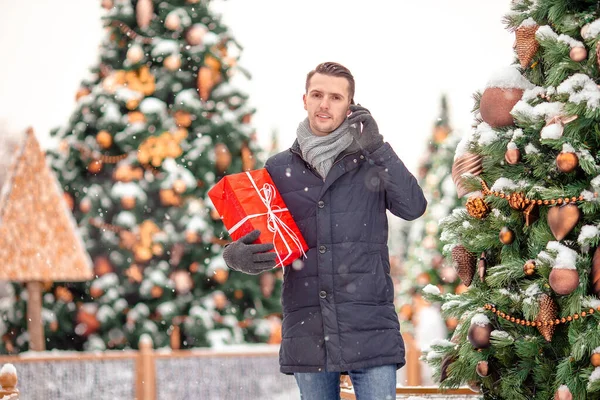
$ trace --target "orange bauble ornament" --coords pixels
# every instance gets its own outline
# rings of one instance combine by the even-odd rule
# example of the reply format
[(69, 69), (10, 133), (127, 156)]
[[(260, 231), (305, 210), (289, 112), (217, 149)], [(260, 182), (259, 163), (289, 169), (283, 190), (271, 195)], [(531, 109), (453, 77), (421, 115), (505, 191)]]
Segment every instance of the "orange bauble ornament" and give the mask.
[(99, 145), (103, 148), (106, 149), (110, 148), (113, 142), (113, 138), (111, 134), (107, 131), (103, 130), (96, 135), (96, 140)]
[(572, 60), (576, 62), (580, 62), (586, 59), (588, 54), (586, 49), (585, 48), (580, 46), (575, 46), (577, 47), (573, 47), (570, 51), (569, 56)]
[(180, 69), (182, 63), (181, 60), (181, 56), (178, 54), (171, 54), (164, 59), (163, 63), (164, 67), (170, 71), (175, 71)]
[(578, 157), (576, 153), (570, 152), (563, 152), (557, 155), (556, 164), (559, 171), (567, 173), (572, 172), (578, 165)]
[(232, 157), (231, 153), (226, 145), (222, 143), (217, 143), (214, 148), (215, 156), (215, 163), (217, 171), (221, 173), (225, 172), (230, 165), (232, 161)]
[(175, 193), (179, 194), (183, 194), (187, 189), (186, 183), (182, 180), (180, 179), (173, 181), (173, 189)]
[(550, 287), (554, 290), (554, 292), (560, 295), (567, 295), (571, 293), (578, 287), (579, 283), (579, 275), (576, 269), (572, 268), (560, 268), (554, 267), (549, 275), (549, 283)]
[(89, 163), (87, 168), (90, 173), (95, 174), (99, 173), (102, 169), (103, 165), (103, 162), (100, 160), (94, 160)]
[(599, 367), (600, 365), (600, 354), (598, 353), (593, 353), (590, 359), (591, 364), (595, 367)]
[(136, 205), (136, 198), (131, 196), (124, 196), (126, 197), (122, 197), (120, 201), (121, 205), (124, 209), (129, 210), (133, 209)]
[(74, 200), (72, 196), (68, 193), (67, 192), (63, 192), (63, 198), (69, 210), (73, 211), (74, 209)]
[(520, 100), (523, 94), (523, 89), (513, 88), (506, 88), (489, 87), (484, 92), (480, 101), (480, 113), (484, 122), (495, 128), (509, 126), (513, 125), (514, 121), (512, 116), (510, 113), (515, 104)]
[(216, 282), (216, 283), (223, 284), (228, 280), (229, 275), (229, 271), (225, 269), (218, 269), (213, 272), (212, 280)]
[(173, 116), (177, 125), (180, 127), (184, 127), (185, 128), (189, 127), (192, 123), (192, 117), (191, 113), (181, 110), (179, 110), (175, 112)]

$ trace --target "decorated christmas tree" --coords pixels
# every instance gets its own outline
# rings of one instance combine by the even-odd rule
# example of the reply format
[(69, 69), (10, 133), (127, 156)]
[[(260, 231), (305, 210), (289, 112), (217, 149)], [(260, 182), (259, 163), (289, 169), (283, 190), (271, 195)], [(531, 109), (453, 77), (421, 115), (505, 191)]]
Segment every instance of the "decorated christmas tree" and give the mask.
[[(60, 145), (48, 154), (79, 227), (88, 251), (93, 261), (95, 278), (88, 284), (57, 283), (49, 287), (44, 300), (45, 314), (56, 315), (58, 329), (47, 331), (47, 348), (102, 349), (136, 347), (142, 333), (150, 333), (155, 346), (190, 347), (252, 342), (278, 341), (280, 273), (269, 272), (259, 277), (229, 273), (220, 253), (229, 237), (205, 193), (225, 174), (254, 169), (263, 157), (256, 144), (254, 129), (249, 122), (254, 111), (247, 103), (247, 96), (235, 80), (250, 78), (238, 64), (240, 47), (206, 1), (102, 0), (107, 35), (100, 48), (99, 61), (76, 95), (77, 104), (68, 124), (52, 132)], [(62, 340), (72, 332), (76, 334), (68, 341)]]
[(460, 321), (451, 340), (438, 341), (426, 357), (437, 370), (436, 376), (444, 387), (455, 387), (466, 384), (490, 399), (600, 399), (600, 249), (600, 203), (597, 195), (600, 184), (600, 68), (600, 6), (596, 0), (522, 0), (512, 2), (512, 10), (505, 18), (508, 29), (515, 32), (516, 63), (492, 75), (484, 90), (476, 95), (476, 126), (457, 146), (452, 173), (459, 196), (468, 198), (464, 208), (457, 208), (441, 223), (445, 254), (451, 258), (461, 279), (470, 288), (461, 294), (441, 293), (432, 285), (424, 289), (428, 299), (442, 301), (444, 314)]

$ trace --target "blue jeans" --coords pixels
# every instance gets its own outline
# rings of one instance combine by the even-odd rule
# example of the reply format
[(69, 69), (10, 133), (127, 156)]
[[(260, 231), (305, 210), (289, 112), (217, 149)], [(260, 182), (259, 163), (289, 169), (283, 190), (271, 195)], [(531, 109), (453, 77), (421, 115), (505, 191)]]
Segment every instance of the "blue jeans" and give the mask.
[[(357, 400), (394, 400), (396, 397), (396, 364), (348, 371)], [(340, 372), (318, 372), (316, 373), (294, 373), (300, 392), (302, 400), (340, 400)]]

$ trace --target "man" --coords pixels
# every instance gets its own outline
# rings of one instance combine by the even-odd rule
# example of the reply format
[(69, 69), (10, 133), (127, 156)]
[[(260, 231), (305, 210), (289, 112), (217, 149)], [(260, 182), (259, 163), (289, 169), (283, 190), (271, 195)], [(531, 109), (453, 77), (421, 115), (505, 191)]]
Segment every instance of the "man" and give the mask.
[[(379, 132), (375, 121), (367, 109), (353, 104), (355, 81), (349, 70), (340, 64), (326, 61), (308, 74), (303, 102), (308, 117), (297, 128), (297, 139), (291, 148), (270, 158), (265, 165), (309, 247), (306, 257), (285, 268), (282, 293), (283, 319), (280, 364), (281, 372), (295, 376), (303, 399), (339, 399), (339, 373), (349, 373), (358, 399), (395, 399), (396, 370), (405, 364), (404, 346), (395, 309), (387, 243), (388, 227), (386, 210), (401, 218), (412, 220), (423, 214), (427, 203), (417, 182)], [(251, 244), (260, 236), (260, 231), (254, 231), (225, 247), (223, 257), (230, 268), (246, 273), (257, 274), (275, 266), (275, 257), (272, 244)]]

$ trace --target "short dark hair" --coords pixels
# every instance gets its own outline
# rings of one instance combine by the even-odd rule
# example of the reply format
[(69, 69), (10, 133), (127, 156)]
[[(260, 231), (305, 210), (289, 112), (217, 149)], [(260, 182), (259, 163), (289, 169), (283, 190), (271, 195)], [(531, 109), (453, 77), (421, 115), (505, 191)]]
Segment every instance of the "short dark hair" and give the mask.
[(345, 78), (348, 82), (349, 86), (349, 97), (353, 105), (354, 103), (355, 82), (353, 76), (349, 69), (338, 63), (332, 62), (325, 62), (318, 65), (314, 70), (310, 71), (307, 75), (305, 87), (307, 93), (310, 81), (310, 80), (315, 73), (319, 73), (325, 75)]

